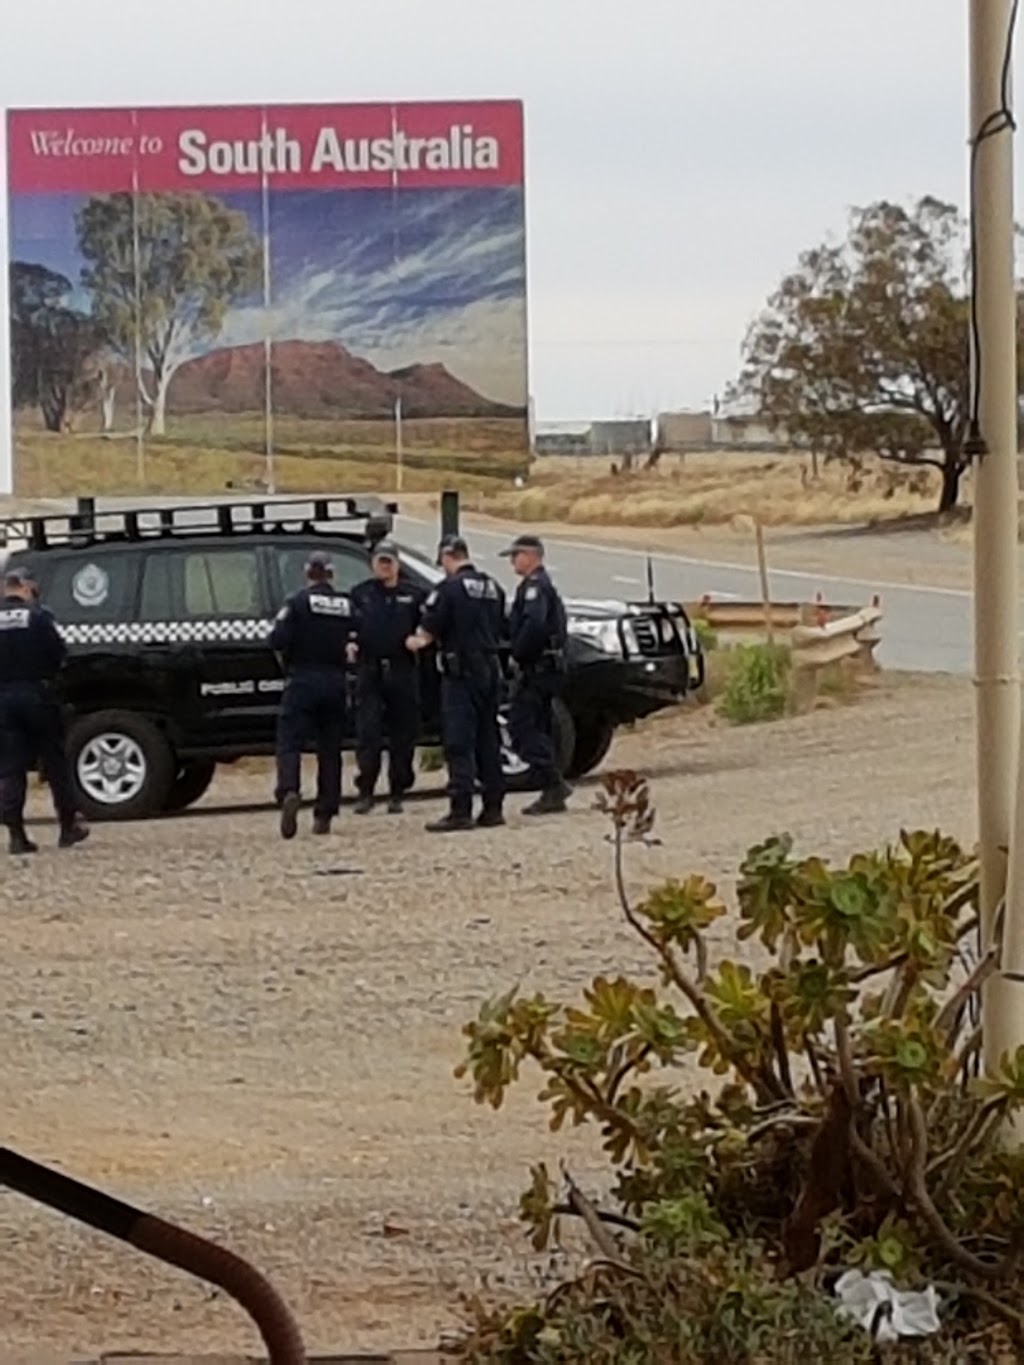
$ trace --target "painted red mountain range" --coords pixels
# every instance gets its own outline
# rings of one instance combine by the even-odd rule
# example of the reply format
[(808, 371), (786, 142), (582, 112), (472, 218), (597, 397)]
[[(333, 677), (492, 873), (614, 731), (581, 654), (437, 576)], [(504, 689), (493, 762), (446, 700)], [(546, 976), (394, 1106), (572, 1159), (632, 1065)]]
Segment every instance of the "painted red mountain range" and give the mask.
[[(271, 351), (272, 407), (277, 414), (313, 418), (392, 418), (397, 397), (401, 397), (404, 418), (458, 417), (520, 417), (523, 410), (490, 401), (451, 374), (442, 364), (415, 364), (389, 372), (380, 370), (337, 342), (276, 341)], [(265, 354), (263, 344), (219, 349), (182, 365), (172, 379), (168, 393), (167, 412), (180, 415), (215, 412), (250, 413), (265, 409)]]

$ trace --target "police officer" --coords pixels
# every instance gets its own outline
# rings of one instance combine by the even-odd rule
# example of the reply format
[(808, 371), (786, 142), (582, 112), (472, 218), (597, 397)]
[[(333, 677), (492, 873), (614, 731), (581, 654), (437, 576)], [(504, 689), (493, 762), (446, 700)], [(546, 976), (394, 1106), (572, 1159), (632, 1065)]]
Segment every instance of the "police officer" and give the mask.
[(51, 613), (39, 605), (37, 588), (29, 572), (12, 568), (5, 574), (0, 609), (0, 820), (8, 828), (10, 853), (18, 855), (35, 853), (38, 847), (27, 838), (24, 821), (28, 767), (37, 760), (48, 782), (60, 828), (59, 847), (68, 849), (88, 838), (88, 827), (77, 817), (73, 790), (65, 751), (64, 729), (60, 708), (51, 691), (51, 684), (67, 652)]
[(519, 581), (511, 609), (509, 627), (514, 684), (509, 711), (510, 738), (519, 757), (529, 765), (540, 781), (540, 798), (523, 809), (526, 816), (565, 812), (569, 790), (557, 765), (553, 734), (553, 701), (561, 692), (564, 678), (567, 625), (565, 608), (560, 595), (545, 567), (543, 543), (536, 535), (519, 535), (501, 555), (510, 559)]
[(414, 784), (413, 762), (420, 717), (419, 682), (416, 655), (406, 648), (406, 640), (419, 626), (425, 594), (419, 587), (401, 580), (399, 553), (393, 542), (384, 539), (375, 546), (372, 556), (373, 576), (352, 589), (358, 654), (356, 723), (358, 776), (356, 813), (365, 814), (372, 810), (386, 733), (388, 752), (389, 813), (401, 813), (403, 796)]
[(498, 718), (502, 684), (499, 654), (505, 624), (505, 595), (498, 582), (472, 564), (465, 539), (452, 534), (441, 541), (438, 561), (447, 576), (427, 597), (421, 626), (406, 643), (415, 652), (436, 643), (442, 676), (441, 697), (442, 734), (449, 775), (450, 811), (441, 819), (426, 825), (427, 831), (442, 833), (472, 829), (472, 805), (475, 777), (479, 777), (484, 804), (476, 823), (486, 828), (503, 825), (504, 786)]
[(314, 740), (317, 759), (317, 793), (314, 808), (314, 834), (326, 835), (340, 808), (345, 702), (345, 674), (348, 648), (355, 638), (351, 597), (333, 587), (333, 565), (328, 554), (314, 550), (305, 566), (307, 585), (290, 597), (278, 614), (270, 638), (270, 646), (282, 659), (287, 678), (278, 721), (277, 754), (277, 798), (281, 805), (280, 829), (283, 839), (295, 838), (300, 803), (302, 748)]

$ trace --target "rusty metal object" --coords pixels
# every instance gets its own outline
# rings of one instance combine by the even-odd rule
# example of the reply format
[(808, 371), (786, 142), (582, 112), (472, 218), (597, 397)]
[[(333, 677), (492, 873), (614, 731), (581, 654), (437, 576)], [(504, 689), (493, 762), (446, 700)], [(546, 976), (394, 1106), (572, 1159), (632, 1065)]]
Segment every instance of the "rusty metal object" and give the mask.
[(306, 1365), (307, 1357), (300, 1330), (288, 1306), (271, 1283), (245, 1260), (211, 1242), (8, 1149), (0, 1147), (0, 1184), (126, 1243), (143, 1252), (221, 1288), (244, 1308), (257, 1326), (268, 1352), (270, 1365)]

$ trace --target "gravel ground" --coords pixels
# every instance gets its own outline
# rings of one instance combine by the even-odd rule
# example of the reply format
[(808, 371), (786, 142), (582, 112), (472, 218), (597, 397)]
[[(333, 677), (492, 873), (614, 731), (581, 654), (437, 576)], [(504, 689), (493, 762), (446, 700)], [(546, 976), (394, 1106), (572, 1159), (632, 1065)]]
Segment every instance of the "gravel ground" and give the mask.
[[(331, 839), (278, 842), (263, 773), (227, 775), (195, 813), (157, 823), (99, 827), (86, 847), (58, 855), (52, 826), (40, 824), (41, 855), (0, 866), (4, 945), (0, 966), (5, 1042), (0, 1057), (6, 1143), (230, 1244), (270, 1273), (296, 1308), (313, 1349), (428, 1345), (457, 1320), (457, 1291), (490, 1281), (519, 1284), (531, 1270), (513, 1214), (529, 1161), (568, 1154), (577, 1176), (594, 1181), (601, 1166), (586, 1136), (553, 1139), (527, 1087), (498, 1115), (477, 1109), (450, 1073), (460, 1054), (459, 1029), (482, 997), (515, 982), (572, 994), (597, 971), (644, 970), (646, 960), (618, 917), (610, 890), (603, 824), (582, 787), (568, 817), (534, 826), (515, 814), (508, 829), (437, 841), (421, 834), (422, 819), (437, 809), (429, 794), (400, 817), (343, 818)], [(758, 838), (788, 828), (803, 847), (838, 856), (894, 837), (902, 823), (973, 837), (972, 691), (963, 681), (903, 677), (876, 683), (855, 705), (749, 730), (728, 729), (693, 711), (660, 719), (617, 741), (609, 765), (635, 767), (651, 775), (663, 846), (630, 854), (636, 890), (663, 875), (701, 869), (726, 882), (743, 851)], [(8, 1353), (32, 1346), (85, 1353), (107, 1349), (241, 1350), (256, 1345), (234, 1305), (9, 1193), (0, 1192), (0, 1339)]]

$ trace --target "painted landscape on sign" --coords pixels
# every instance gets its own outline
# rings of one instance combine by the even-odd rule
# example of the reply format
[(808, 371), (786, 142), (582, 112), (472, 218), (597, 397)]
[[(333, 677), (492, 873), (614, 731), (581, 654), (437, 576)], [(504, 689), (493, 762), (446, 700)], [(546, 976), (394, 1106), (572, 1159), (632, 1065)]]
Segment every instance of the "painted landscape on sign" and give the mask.
[[(292, 126), (252, 141), (201, 136), (199, 114), (161, 110), (157, 126), (176, 134), (97, 130), (89, 140), (69, 125), (66, 134), (12, 125), (41, 115), (10, 115), (10, 317), (16, 490), (25, 494), (145, 489), (196, 493), (273, 483), (277, 489), (394, 488), (400, 460), (406, 487), (437, 486), (442, 473), (485, 478), (523, 466), (528, 452), (525, 239), (519, 106), (502, 113), (493, 136), (472, 138), (465, 106), (456, 111), (451, 137), (345, 138), (325, 118), (304, 138), (313, 110), (292, 111)], [(444, 107), (409, 106), (408, 121), (422, 129), (445, 125)], [(171, 143), (178, 149), (175, 162), (158, 153), (155, 169), (144, 153)]]

